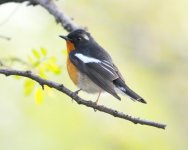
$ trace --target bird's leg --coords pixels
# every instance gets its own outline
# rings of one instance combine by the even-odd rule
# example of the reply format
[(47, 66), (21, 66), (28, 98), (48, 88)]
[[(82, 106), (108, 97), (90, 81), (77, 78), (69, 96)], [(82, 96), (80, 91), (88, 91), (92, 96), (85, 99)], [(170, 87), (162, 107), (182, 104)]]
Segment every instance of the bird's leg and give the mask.
[[(101, 90), (98, 95), (97, 100), (95, 102), (96, 106), (98, 102), (101, 94)], [(94, 111), (96, 112), (97, 111), (94, 107)]]
[(95, 100), (96, 106), (98, 102), (101, 94), (101, 90), (98, 95), (96, 102)]
[[(78, 95), (78, 93), (83, 89), (79, 89), (74, 92), (72, 93)], [(72, 97), (72, 101), (73, 103), (73, 99)]]

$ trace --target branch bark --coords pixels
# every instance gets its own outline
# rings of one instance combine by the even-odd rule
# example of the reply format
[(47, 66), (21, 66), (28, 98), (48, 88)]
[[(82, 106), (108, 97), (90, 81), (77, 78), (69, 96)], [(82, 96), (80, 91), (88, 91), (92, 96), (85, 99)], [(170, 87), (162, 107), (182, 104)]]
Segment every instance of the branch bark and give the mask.
[(0, 0), (0, 4), (11, 2), (23, 2), (28, 0)]
[(98, 105), (95, 103), (94, 102), (85, 100), (81, 98), (75, 93), (71, 91), (62, 84), (57, 83), (49, 80), (44, 79), (35, 74), (30, 71), (24, 71), (8, 69), (0, 69), (0, 74), (3, 74), (7, 76), (14, 75), (21, 76), (32, 79), (33, 80), (37, 82), (43, 87), (46, 85), (59, 91), (66, 94), (67, 95), (73, 99), (79, 104), (87, 106), (99, 111), (109, 114), (115, 117), (121, 118), (127, 120), (128, 120), (136, 124), (146, 125), (155, 127), (163, 129), (165, 129), (166, 125), (148, 120), (141, 119), (136, 117), (133, 117), (127, 114), (125, 114), (116, 110), (106, 107), (102, 105)]
[(53, 0), (0, 0), (0, 5), (5, 3), (12, 2), (23, 3), (21, 2), (29, 1), (29, 4), (32, 5), (39, 5), (48, 11), (55, 19), (58, 23), (61, 23), (62, 27), (69, 32), (70, 32), (79, 28), (84, 28), (80, 26), (79, 26), (75, 23), (74, 23), (70, 17), (66, 15), (63, 11), (60, 10), (54, 2)]
[[(22, 76), (28, 78), (29, 78), (39, 83), (42, 87), (46, 85), (59, 91), (66, 94), (67, 95), (73, 99), (79, 104), (87, 106), (99, 111), (106, 113), (115, 117), (121, 118), (127, 120), (128, 120), (136, 124), (146, 125), (155, 127), (163, 129), (165, 129), (166, 125), (164, 124), (142, 119), (135, 117), (129, 115), (110, 108), (106, 107), (102, 105), (98, 105), (94, 102), (85, 100), (81, 98), (75, 93), (71, 91), (62, 84), (57, 83), (49, 80), (46, 80), (33, 73), (30, 71), (24, 71), (8, 69), (0, 69), (0, 74), (3, 74), (7, 76), (14, 75)], [(45, 9), (52, 15), (53, 15), (57, 22), (61, 23), (62, 27), (69, 32), (82, 27), (81, 27), (76, 24), (66, 15), (56, 6), (53, 0), (0, 0), (0, 5), (9, 2), (19, 2), (19, 3), (23, 2), (28, 1), (33, 5), (39, 5), (43, 7)]]

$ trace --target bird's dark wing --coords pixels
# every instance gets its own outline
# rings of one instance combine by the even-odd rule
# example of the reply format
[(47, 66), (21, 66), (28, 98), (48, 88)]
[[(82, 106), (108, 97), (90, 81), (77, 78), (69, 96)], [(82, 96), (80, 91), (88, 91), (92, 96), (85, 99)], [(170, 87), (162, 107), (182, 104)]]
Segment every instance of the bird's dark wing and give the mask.
[(115, 97), (120, 100), (120, 98), (115, 91), (115, 87), (113, 81), (119, 77), (116, 71), (111, 63), (106, 60), (101, 60), (87, 56), (77, 52), (76, 51), (72, 51), (69, 55), (69, 57), (71, 61), (79, 70), (81, 72), (85, 74), (96, 84), (104, 90), (111, 94)]
[(128, 87), (125, 82), (122, 76), (117, 67), (113, 64), (114, 68), (115, 69), (117, 74), (118, 74), (119, 78), (118, 78), (114, 80), (113, 81), (114, 85), (124, 93), (130, 97), (131, 99), (135, 101), (135, 100), (143, 103), (147, 103), (144, 99)]

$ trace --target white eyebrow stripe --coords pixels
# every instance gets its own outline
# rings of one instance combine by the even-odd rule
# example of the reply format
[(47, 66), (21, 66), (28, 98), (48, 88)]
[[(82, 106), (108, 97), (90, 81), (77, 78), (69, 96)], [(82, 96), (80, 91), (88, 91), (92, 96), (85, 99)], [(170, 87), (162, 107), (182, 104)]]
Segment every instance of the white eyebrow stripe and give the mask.
[(82, 34), (82, 35), (85, 40), (89, 40), (89, 39), (88, 35), (84, 34)]
[(75, 56), (80, 60), (85, 63), (100, 63), (101, 61), (95, 58), (89, 57), (84, 55), (80, 53), (76, 53)]

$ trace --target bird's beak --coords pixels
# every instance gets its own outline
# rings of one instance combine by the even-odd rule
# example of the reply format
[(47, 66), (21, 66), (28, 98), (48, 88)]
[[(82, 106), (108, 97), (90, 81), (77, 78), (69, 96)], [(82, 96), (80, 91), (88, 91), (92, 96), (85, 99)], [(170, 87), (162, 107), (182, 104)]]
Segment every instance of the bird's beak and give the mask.
[(61, 35), (58, 37), (60, 37), (67, 41), (69, 40), (70, 42), (70, 39), (66, 36)]

